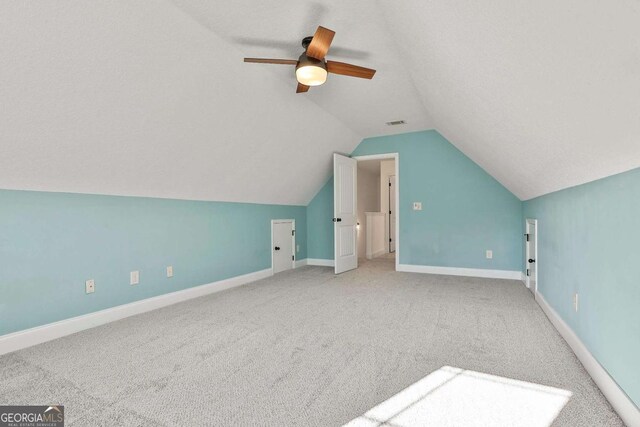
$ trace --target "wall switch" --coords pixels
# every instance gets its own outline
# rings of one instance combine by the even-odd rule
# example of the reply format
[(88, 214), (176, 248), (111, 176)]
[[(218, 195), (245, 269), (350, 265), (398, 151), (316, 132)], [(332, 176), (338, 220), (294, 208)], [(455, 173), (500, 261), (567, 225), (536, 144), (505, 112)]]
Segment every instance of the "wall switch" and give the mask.
[(85, 290), (87, 294), (96, 292), (95, 291), (95, 283), (94, 279), (89, 279), (91, 280), (86, 280), (85, 285)]
[(421, 211), (422, 209), (422, 203), (420, 202), (413, 202), (413, 210), (417, 211)]
[(139, 284), (139, 271), (134, 271), (130, 272), (130, 284), (133, 285)]
[(486, 257), (487, 259), (491, 259), (493, 258), (493, 254), (492, 250), (486, 250)]
[(575, 293), (573, 297), (573, 303), (575, 312), (578, 312), (578, 293)]
[(298, 245), (296, 245), (296, 252), (300, 252), (300, 246)]
[(173, 277), (173, 267), (171, 266), (167, 266), (166, 269), (166, 274), (168, 278)]

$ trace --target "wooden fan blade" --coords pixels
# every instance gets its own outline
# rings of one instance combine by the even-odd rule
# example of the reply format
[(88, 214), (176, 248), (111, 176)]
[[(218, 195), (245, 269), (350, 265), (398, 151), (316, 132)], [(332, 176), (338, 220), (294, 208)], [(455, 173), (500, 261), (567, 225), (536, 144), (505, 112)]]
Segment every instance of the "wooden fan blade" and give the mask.
[(336, 61), (326, 61), (327, 71), (330, 73), (349, 76), (368, 79), (372, 79), (377, 70), (371, 69), (350, 64)]
[(329, 49), (333, 39), (335, 32), (326, 28), (319, 26), (316, 32), (313, 37), (311, 42), (307, 48), (306, 52), (308, 56), (321, 60), (325, 57)]
[(308, 91), (310, 87), (310, 86), (305, 85), (300, 83), (298, 83), (296, 91), (296, 93), (303, 93)]
[(244, 62), (253, 63), (259, 63), (276, 64), (291, 65), (295, 65), (297, 64), (297, 60), (284, 59), (279, 59), (257, 58), (244, 58)]

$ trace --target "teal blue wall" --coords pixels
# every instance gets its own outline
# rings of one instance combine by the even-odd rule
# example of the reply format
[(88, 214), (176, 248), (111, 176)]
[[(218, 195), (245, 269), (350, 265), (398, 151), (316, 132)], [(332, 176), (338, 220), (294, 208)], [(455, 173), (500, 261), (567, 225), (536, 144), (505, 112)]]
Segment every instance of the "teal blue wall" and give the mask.
[[(162, 199), (0, 190), (0, 335), (219, 280), (265, 269), (271, 267), (270, 219), (295, 218), (297, 230), (298, 259), (306, 259), (306, 207), (174, 200)], [(96, 280), (96, 293), (85, 295), (84, 281), (91, 278)], [(129, 285), (129, 271), (139, 270), (141, 283), (135, 286)], [(169, 279), (164, 275), (167, 264), (174, 266), (174, 277)]]
[[(364, 139), (351, 155), (355, 156), (397, 152), (399, 156), (400, 170), (399, 198), (400, 206), (400, 263), (404, 264), (520, 271), (522, 267), (522, 202), (476, 164), (458, 150), (435, 130)], [(307, 209), (309, 243), (308, 248), (309, 258), (333, 259), (333, 185), (331, 181), (320, 190)], [(413, 201), (422, 201), (423, 211), (412, 211)], [(493, 250), (493, 260), (486, 259), (484, 252), (488, 249)]]
[[(524, 217), (538, 219), (538, 289), (545, 299), (573, 330), (594, 356), (638, 406), (640, 405), (640, 276), (638, 267), (640, 258), (640, 168), (635, 170), (543, 196), (524, 202)], [(579, 312), (573, 310), (573, 295), (579, 293)]]

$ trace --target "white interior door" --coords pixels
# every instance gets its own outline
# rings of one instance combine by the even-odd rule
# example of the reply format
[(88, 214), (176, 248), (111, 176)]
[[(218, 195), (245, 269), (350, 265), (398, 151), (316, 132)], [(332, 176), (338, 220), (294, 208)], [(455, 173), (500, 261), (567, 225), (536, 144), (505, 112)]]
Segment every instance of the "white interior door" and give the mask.
[(357, 160), (338, 154), (334, 154), (334, 248), (335, 270), (336, 274), (357, 268), (357, 233), (356, 229), (357, 221)]
[(295, 261), (294, 258), (294, 245), (293, 240), (295, 237), (293, 231), (293, 222), (284, 220), (281, 221), (275, 220), (272, 223), (272, 266), (274, 274), (280, 272), (287, 270), (292, 269)]
[(527, 271), (527, 283), (529, 290), (535, 294), (537, 290), (537, 247), (536, 249), (537, 241), (537, 222), (534, 220), (527, 220), (527, 227), (526, 258), (525, 263)]
[(395, 201), (396, 195), (396, 176), (394, 175), (389, 177), (389, 252), (395, 252), (395, 239), (396, 233), (395, 229), (396, 223)]

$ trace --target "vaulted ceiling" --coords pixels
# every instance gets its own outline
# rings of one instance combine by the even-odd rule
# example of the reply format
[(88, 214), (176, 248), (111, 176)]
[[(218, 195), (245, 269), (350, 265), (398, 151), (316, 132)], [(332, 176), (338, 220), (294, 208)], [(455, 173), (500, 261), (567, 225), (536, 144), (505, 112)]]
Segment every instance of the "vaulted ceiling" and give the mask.
[[(638, 0), (602, 1), (419, 1), (346, 1), (240, 0), (219, 3), (208, 0), (44, 2), (34, 1), (0, 3), (0, 188), (305, 205), (329, 176), (331, 152), (350, 152), (364, 137), (434, 128), (523, 200), (640, 166), (640, 13)], [(301, 38), (312, 34), (319, 24), (337, 31), (329, 58), (378, 69), (373, 81), (331, 75), (326, 84), (305, 94), (296, 94), (292, 67), (242, 63), (243, 56), (298, 58)], [(405, 126), (387, 127), (385, 121), (405, 119)]]

